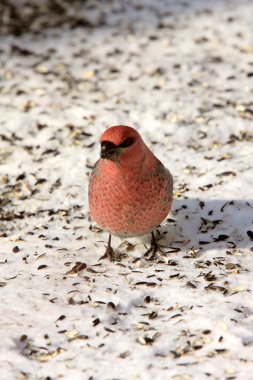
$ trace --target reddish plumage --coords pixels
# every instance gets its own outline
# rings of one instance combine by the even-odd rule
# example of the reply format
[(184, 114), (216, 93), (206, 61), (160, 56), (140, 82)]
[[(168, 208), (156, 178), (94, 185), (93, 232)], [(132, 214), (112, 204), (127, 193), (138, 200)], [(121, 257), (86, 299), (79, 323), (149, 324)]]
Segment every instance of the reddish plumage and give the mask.
[(96, 163), (91, 174), (89, 188), (89, 205), (91, 214), (97, 224), (110, 233), (117, 236), (126, 237), (143, 235), (151, 231), (161, 223), (169, 213), (171, 206), (173, 193), (173, 179), (170, 173), (145, 144), (137, 131), (131, 127), (119, 125), (108, 129), (101, 135), (101, 157)]

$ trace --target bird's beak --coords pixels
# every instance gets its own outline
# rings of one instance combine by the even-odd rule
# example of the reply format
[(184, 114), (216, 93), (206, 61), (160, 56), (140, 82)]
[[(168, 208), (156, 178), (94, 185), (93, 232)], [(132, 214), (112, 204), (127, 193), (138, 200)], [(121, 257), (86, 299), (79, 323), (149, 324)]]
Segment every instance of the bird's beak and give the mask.
[(100, 157), (103, 159), (110, 159), (112, 160), (116, 158), (117, 155), (118, 157), (118, 150), (116, 146), (112, 143), (108, 141), (104, 141), (103, 143), (102, 141), (101, 148)]

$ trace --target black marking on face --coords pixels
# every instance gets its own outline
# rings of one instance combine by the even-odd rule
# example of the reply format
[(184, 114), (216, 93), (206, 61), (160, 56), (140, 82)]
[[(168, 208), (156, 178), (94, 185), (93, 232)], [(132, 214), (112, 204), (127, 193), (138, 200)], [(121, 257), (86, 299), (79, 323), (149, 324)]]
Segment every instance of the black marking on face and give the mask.
[(117, 159), (122, 151), (132, 145), (133, 145), (134, 141), (135, 141), (134, 138), (130, 137), (125, 138), (122, 143), (118, 145), (116, 145), (110, 141), (106, 140), (101, 143), (101, 151), (100, 155), (102, 159), (108, 159), (113, 160)]
[(119, 145), (117, 146), (120, 148), (126, 148), (132, 145), (133, 145), (134, 141), (135, 141), (134, 138), (130, 137), (127, 137), (127, 138), (123, 140), (123, 142)]
[(100, 152), (101, 158), (107, 158), (111, 155), (115, 153), (116, 149), (116, 145), (113, 143), (109, 141), (103, 141), (101, 144), (101, 154)]

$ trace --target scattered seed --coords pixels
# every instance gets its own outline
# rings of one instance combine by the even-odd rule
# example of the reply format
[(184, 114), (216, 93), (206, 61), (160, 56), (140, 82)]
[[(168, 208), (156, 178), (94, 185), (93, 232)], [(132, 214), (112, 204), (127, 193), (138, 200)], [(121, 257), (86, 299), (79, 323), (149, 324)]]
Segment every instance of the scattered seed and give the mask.
[(230, 269), (231, 270), (235, 268), (236, 267), (234, 263), (227, 263), (225, 267), (227, 268), (225, 269)]
[(13, 253), (18, 253), (20, 250), (18, 246), (14, 246), (16, 247), (13, 247)]
[(252, 242), (253, 240), (253, 231), (249, 230), (248, 229), (247, 234), (249, 237)]
[(43, 264), (37, 267), (39, 268), (36, 269), (41, 270), (47, 268), (48, 266), (44, 264)]

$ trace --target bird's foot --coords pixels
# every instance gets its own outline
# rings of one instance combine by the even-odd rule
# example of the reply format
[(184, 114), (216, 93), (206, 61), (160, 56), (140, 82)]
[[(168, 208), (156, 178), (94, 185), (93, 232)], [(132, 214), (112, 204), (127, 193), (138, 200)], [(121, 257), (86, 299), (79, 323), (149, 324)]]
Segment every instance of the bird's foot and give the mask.
[(108, 246), (107, 244), (106, 250), (103, 256), (101, 256), (99, 260), (109, 259), (109, 260), (113, 262), (116, 261), (120, 261), (128, 255), (121, 253), (119, 253), (115, 252), (111, 246), (111, 235), (109, 235)]
[(112, 247), (110, 247), (108, 246), (103, 256), (102, 256), (98, 259), (101, 260), (108, 259), (113, 262), (116, 261), (120, 262), (123, 258), (127, 256), (127, 255), (120, 253), (115, 252)]
[(157, 258), (157, 253), (160, 252), (162, 253), (162, 251), (153, 232), (152, 233), (151, 244), (149, 249), (145, 252), (144, 257), (148, 257), (148, 260), (151, 261)]

